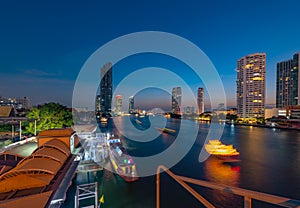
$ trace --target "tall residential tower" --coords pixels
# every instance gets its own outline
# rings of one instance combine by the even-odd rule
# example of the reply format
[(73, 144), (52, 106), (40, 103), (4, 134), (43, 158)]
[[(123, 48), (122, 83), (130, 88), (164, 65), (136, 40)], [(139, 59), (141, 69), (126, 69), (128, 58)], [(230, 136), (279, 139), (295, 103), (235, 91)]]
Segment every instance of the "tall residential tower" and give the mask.
[(111, 111), (112, 93), (112, 64), (110, 63), (106, 63), (101, 69), (101, 76), (102, 78), (100, 82), (100, 111), (103, 113), (110, 113)]
[(265, 85), (266, 63), (266, 53), (255, 53), (243, 57), (238, 60), (237, 65), (237, 112), (239, 117), (247, 118), (258, 117), (264, 117), (265, 105)]
[(134, 112), (134, 98), (135, 97), (131, 96), (129, 98), (129, 112), (130, 114)]
[(175, 114), (181, 114), (181, 110), (180, 108), (181, 104), (181, 100), (182, 94), (181, 87), (174, 87), (172, 90), (172, 113)]
[(116, 107), (116, 112), (115, 113), (119, 115), (123, 114), (122, 113), (122, 96), (120, 95), (116, 95), (116, 103), (115, 101)]
[(300, 103), (299, 97), (300, 95), (300, 84), (299, 86), (300, 76), (299, 70), (300, 68), (300, 64), (299, 60), (300, 52), (294, 54), (292, 59), (284, 61), (277, 63), (277, 68), (276, 89), (276, 108), (280, 108), (293, 105), (299, 105)]
[(198, 110), (198, 114), (200, 114), (204, 112), (204, 88), (199, 87), (198, 89), (197, 98)]

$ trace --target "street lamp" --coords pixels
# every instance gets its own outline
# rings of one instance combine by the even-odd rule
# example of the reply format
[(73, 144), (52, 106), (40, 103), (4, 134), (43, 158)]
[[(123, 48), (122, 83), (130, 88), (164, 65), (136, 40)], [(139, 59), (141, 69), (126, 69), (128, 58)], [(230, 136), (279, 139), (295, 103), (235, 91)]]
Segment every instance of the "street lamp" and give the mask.
[(36, 136), (36, 118), (34, 121), (34, 136)]
[(19, 121), (19, 137), (21, 141), (22, 133), (22, 123), (23, 122)]

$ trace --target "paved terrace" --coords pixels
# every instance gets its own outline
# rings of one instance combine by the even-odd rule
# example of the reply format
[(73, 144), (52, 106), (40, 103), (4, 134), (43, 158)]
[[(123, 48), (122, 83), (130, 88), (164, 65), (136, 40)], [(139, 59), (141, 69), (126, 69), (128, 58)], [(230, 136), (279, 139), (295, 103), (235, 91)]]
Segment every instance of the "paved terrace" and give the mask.
[(38, 147), (37, 142), (29, 142), (22, 145), (18, 146), (17, 146), (11, 149), (6, 151), (6, 153), (8, 153), (20, 155), (26, 157), (30, 156), (33, 151)]

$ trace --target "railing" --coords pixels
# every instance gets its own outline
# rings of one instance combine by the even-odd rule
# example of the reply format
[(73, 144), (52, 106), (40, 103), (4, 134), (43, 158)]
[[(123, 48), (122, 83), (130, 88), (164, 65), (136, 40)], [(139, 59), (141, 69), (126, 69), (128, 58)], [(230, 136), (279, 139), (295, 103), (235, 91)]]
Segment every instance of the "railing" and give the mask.
[(99, 183), (95, 182), (93, 183), (78, 185), (77, 186), (75, 197), (74, 207), (77, 208), (81, 207), (80, 206), (80, 201), (86, 199), (94, 198), (95, 204), (96, 205), (91, 207), (98, 208), (98, 184)]
[(186, 183), (189, 183), (205, 187), (230, 193), (245, 197), (244, 198), (244, 208), (252, 208), (252, 199), (253, 199), (285, 207), (296, 207), (300, 208), (300, 201), (283, 197), (273, 195), (254, 191), (244, 189), (210, 182), (190, 178), (182, 176), (176, 175), (169, 170), (164, 166), (160, 165), (157, 169), (156, 178), (156, 208), (160, 208), (160, 176), (161, 170), (163, 170), (184, 188), (196, 198), (200, 202), (207, 207), (211, 208), (216, 207), (208, 201), (192, 188)]
[(0, 156), (1, 160), (5, 160), (4, 161), (8, 160), (12, 160), (18, 162), (22, 160), (23, 158), (24, 160), (24, 157), (20, 155), (11, 153), (0, 153)]

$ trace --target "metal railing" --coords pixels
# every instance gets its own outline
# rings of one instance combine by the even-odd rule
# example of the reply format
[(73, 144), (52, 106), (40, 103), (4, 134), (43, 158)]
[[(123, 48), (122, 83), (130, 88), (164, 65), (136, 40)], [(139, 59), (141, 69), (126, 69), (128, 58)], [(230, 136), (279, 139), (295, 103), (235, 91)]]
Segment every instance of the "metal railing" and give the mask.
[(196, 198), (200, 202), (207, 207), (211, 208), (216, 207), (208, 201), (202, 196), (187, 184), (188, 183), (197, 185), (216, 190), (220, 190), (225, 192), (230, 193), (244, 197), (244, 208), (252, 208), (252, 199), (253, 199), (285, 207), (296, 207), (300, 208), (300, 201), (288, 198), (273, 195), (239, 188), (215, 183), (202, 180), (194, 179), (182, 176), (176, 175), (169, 170), (165, 166), (161, 165), (157, 168), (156, 179), (156, 208), (160, 208), (160, 176), (161, 170), (163, 170), (184, 188)]
[(93, 183), (78, 185), (77, 186), (74, 202), (74, 206), (75, 208), (79, 208), (80, 206), (80, 201), (86, 199), (94, 198), (95, 205), (94, 208), (98, 208), (98, 184), (99, 183), (95, 182)]

